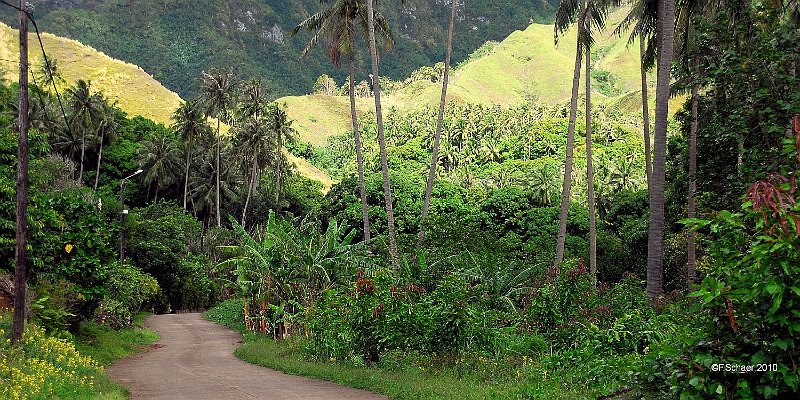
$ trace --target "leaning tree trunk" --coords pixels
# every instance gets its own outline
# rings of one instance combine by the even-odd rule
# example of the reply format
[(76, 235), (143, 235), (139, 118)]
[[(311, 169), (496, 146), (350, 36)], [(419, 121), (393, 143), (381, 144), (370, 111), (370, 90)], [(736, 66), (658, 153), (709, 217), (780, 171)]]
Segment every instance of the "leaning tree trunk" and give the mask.
[[(577, 114), (577, 105), (582, 62), (581, 44), (578, 40), (574, 69), (571, 99), (566, 152), (561, 204), (555, 263), (558, 264), (563, 262), (566, 237), (566, 231), (569, 208), (572, 180), (573, 158), (575, 135), (575, 126)], [(583, 26), (585, 19), (584, 6), (582, 1), (579, 12), (580, 16), (578, 24), (579, 28)]]
[(246, 217), (247, 211), (253, 190), (255, 185), (257, 172), (257, 154), (253, 154), (253, 162), (251, 174), (251, 180), (249, 185), (247, 194), (246, 199), (243, 210), (241, 223), (243, 230), (246, 226)]
[(375, 35), (373, 0), (367, 0), (369, 46), (371, 55), (373, 77), (372, 82), (375, 103), (377, 123), (377, 133), (380, 151), (380, 158), (383, 181), (385, 204), (387, 215), (387, 226), (392, 269), (397, 270), (399, 266), (398, 255), (395, 233), (395, 224), (392, 201), (391, 189), (388, 165), (388, 160), (385, 137), (381, 104), (381, 92), (377, 50)]
[[(591, 58), (590, 49), (587, 43), (585, 47), (586, 51), (586, 69), (585, 73), (586, 107), (585, 115), (586, 123), (586, 138), (587, 188), (587, 200), (589, 216), (589, 256), (590, 272), (592, 277), (596, 278), (597, 268), (597, 254), (596, 249), (597, 245), (594, 188), (594, 183), (592, 157), (592, 135), (591, 102)], [(586, 18), (591, 20), (591, 8), (587, 7)]]
[(193, 134), (190, 133), (188, 138), (187, 149), (187, 153), (185, 169), (184, 189), (183, 200), (183, 207), (185, 211), (187, 208), (188, 186), (189, 173), (191, 158), (191, 149)]
[(644, 40), (643, 36), (640, 40), (640, 55), (641, 63), (640, 67), (642, 84), (641, 88), (642, 96), (642, 109), (643, 123), (644, 149), (645, 163), (646, 177), (648, 188), (650, 184), (652, 172), (652, 167), (650, 141), (650, 122), (649, 115), (648, 92), (647, 77), (646, 68), (644, 64), (645, 56), (645, 45)]
[[(364, 164), (362, 149), (361, 135), (359, 130), (356, 110), (355, 97), (355, 70), (354, 53), (352, 50), (349, 57), (349, 88), (350, 110), (353, 127), (354, 143), (356, 155), (357, 166), (359, 186), (359, 191), (361, 202), (363, 226), (364, 237), (365, 241), (371, 240), (369, 213), (369, 207), (366, 194)], [(354, 28), (351, 26), (351, 36), (354, 37)]]
[(653, 170), (651, 178), (650, 193), (647, 277), (647, 295), (652, 299), (663, 293), (663, 251), (664, 229), (664, 199), (666, 163), (666, 150), (668, 114), (668, 105), (670, 96), (671, 70), (674, 41), (675, 0), (667, 0), (659, 3), (659, 32), (661, 43), (658, 62), (656, 99), (656, 114), (653, 153)]
[(216, 177), (215, 196), (216, 218), (217, 226), (221, 228), (220, 195), (220, 160), (221, 146), (220, 125), (220, 121), (218, 118), (217, 123), (217, 131), (216, 166)]
[[(689, 183), (687, 199), (687, 216), (690, 220), (696, 217), (696, 196), (697, 150), (698, 119), (699, 105), (698, 93), (700, 84), (696, 81), (699, 68), (699, 60), (696, 55), (693, 61), (693, 72), (695, 81), (692, 87), (691, 112), (691, 123), (689, 145)], [(689, 229), (687, 237), (687, 287), (691, 288), (695, 279), (696, 257), (696, 233), (693, 229)]]
[(442, 90), (440, 101), (439, 110), (432, 152), (432, 156), (424, 198), (423, 208), (420, 223), (417, 248), (421, 248), (425, 237), (425, 229), (427, 225), (427, 221), (436, 173), (436, 168), (438, 164), (438, 155), (440, 147), (441, 135), (443, 127), (443, 121), (449, 77), (449, 73), (452, 51), (452, 45), (457, 5), (457, 0), (451, 0), (451, 12), (449, 21), (448, 38), (443, 79)]
[(102, 158), (104, 143), (104, 133), (105, 132), (101, 133), (100, 144), (98, 156), (98, 160), (96, 168), (95, 180), (94, 185), (94, 190), (97, 190), (99, 182), (99, 177), (100, 169)]

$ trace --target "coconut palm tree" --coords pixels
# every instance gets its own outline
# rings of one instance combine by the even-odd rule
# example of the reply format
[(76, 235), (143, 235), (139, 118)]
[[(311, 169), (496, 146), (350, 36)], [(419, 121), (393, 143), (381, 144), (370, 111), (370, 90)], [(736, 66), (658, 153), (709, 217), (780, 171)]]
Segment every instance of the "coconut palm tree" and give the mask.
[(67, 93), (69, 97), (69, 105), (72, 112), (72, 116), (71, 125), (78, 128), (81, 135), (80, 160), (79, 174), (78, 181), (82, 182), (86, 149), (86, 143), (92, 133), (92, 122), (97, 112), (98, 105), (97, 97), (91, 93), (91, 83), (83, 80), (78, 80), (74, 86), (67, 89)]
[[(322, 0), (321, 4), (329, 3), (327, 7), (303, 21), (292, 30), (291, 35), (295, 35), (301, 30), (315, 32), (303, 53), (305, 55), (321, 41), (325, 41), (327, 46), (327, 54), (336, 69), (340, 68), (342, 58), (347, 58), (349, 66), (349, 90), (350, 110), (352, 125), (362, 210), (363, 231), (365, 240), (370, 240), (371, 236), (368, 209), (368, 204), (365, 186), (363, 148), (357, 118), (355, 102), (356, 93), (355, 70), (356, 26), (364, 33), (368, 32), (367, 20), (365, 13), (364, 0)], [(380, 26), (388, 27), (388, 23), (382, 15), (376, 13), (375, 18)], [(380, 30), (386, 34), (381, 38), (387, 43), (392, 43), (392, 37), (388, 28)]]
[(192, 147), (194, 139), (201, 135), (205, 135), (209, 129), (202, 112), (200, 106), (197, 102), (184, 102), (172, 115), (173, 124), (172, 129), (177, 135), (185, 139), (187, 144), (186, 151), (186, 157), (184, 177), (183, 208), (187, 210), (187, 205), (189, 181), (189, 172), (192, 156)]
[(282, 187), (282, 172), (284, 155), (282, 150), (285, 142), (295, 143), (297, 131), (291, 126), (293, 121), (289, 120), (285, 111), (280, 105), (275, 104), (271, 104), (269, 108), (269, 114), (270, 124), (269, 128), (275, 140), (275, 145), (276, 175), (274, 199), (276, 206), (278, 205), (281, 187)]
[(221, 167), (220, 162), (221, 154), (221, 123), (223, 119), (227, 120), (231, 107), (234, 102), (235, 86), (233, 71), (227, 71), (216, 69), (212, 69), (207, 72), (203, 71), (203, 76), (201, 82), (201, 93), (200, 97), (201, 101), (204, 106), (206, 115), (215, 117), (217, 121), (216, 161), (215, 166), (216, 174), (215, 207), (217, 227), (221, 226), (220, 197), (220, 181)]
[(98, 140), (99, 147), (97, 164), (95, 174), (94, 190), (97, 190), (99, 182), (100, 170), (102, 159), (104, 145), (106, 141), (113, 141), (117, 135), (119, 126), (118, 114), (118, 110), (114, 104), (110, 104), (108, 99), (99, 97), (99, 108), (96, 121), (96, 131), (99, 135)]
[[(564, 33), (577, 17), (578, 23), (578, 35), (575, 64), (573, 77), (568, 130), (565, 163), (564, 180), (562, 191), (561, 207), (557, 240), (555, 264), (563, 262), (566, 237), (566, 229), (571, 191), (574, 146), (575, 138), (575, 125), (577, 114), (577, 106), (583, 48), (586, 41), (581, 39), (586, 15), (584, 11), (585, 7), (583, 0), (563, 0), (558, 10), (556, 18), (555, 33), (556, 44), (560, 34)], [(579, 1), (577, 16), (574, 11), (577, 1)]]
[(159, 136), (146, 139), (137, 151), (140, 167), (146, 171), (143, 180), (150, 187), (154, 182), (156, 185), (154, 198), (158, 200), (158, 192), (160, 188), (166, 187), (174, 182), (178, 174), (181, 158), (181, 154), (176, 142), (167, 136)]
[[(458, 0), (451, 0), (451, 9), (448, 32), (448, 40), (444, 68), (442, 84), (442, 92), (440, 100), (438, 116), (432, 151), (431, 162), (424, 197), (422, 213), (420, 223), (425, 224), (428, 217), (434, 181), (436, 176), (436, 168), (438, 164), (438, 160), (445, 108), (450, 66), (451, 60), (455, 21)], [(418, 247), (421, 247), (425, 233), (424, 226), (421, 225), (418, 238)]]
[(273, 134), (269, 120), (264, 117), (261, 112), (256, 112), (252, 115), (247, 117), (245, 121), (238, 130), (239, 144), (239, 148), (243, 150), (242, 159), (250, 161), (252, 166), (250, 174), (250, 179), (241, 219), (241, 226), (246, 228), (246, 222), (247, 212), (252, 194), (255, 190), (256, 186), (260, 179), (260, 172), (266, 163), (266, 155), (272, 150), (271, 145)]
[(645, 170), (649, 187), (650, 176), (652, 172), (652, 165), (648, 93), (647, 72), (655, 65), (658, 45), (657, 33), (658, 29), (658, 2), (653, 0), (635, 0), (630, 11), (615, 29), (615, 34), (619, 35), (630, 30), (628, 45), (632, 44), (638, 39), (639, 44), (642, 104), (643, 129), (645, 160)]
[(259, 79), (252, 79), (243, 85), (239, 107), (239, 112), (242, 117), (250, 117), (258, 114), (262, 114), (269, 101), (267, 90)]
[[(240, 164), (235, 162), (228, 162), (232, 159), (229, 145), (221, 148), (220, 156), (223, 161), (218, 171), (214, 157), (216, 153), (216, 141), (210, 137), (200, 136), (200, 141), (202, 149), (193, 161), (194, 167), (190, 176), (189, 197), (195, 212), (204, 214), (204, 225), (209, 227), (211, 223), (208, 219), (213, 212), (211, 208), (216, 206), (217, 190), (219, 188), (220, 199), (231, 202), (237, 199), (236, 185), (242, 180), (238, 172)], [(219, 184), (217, 184), (217, 172), (219, 172)]]
[(659, 46), (657, 68), (656, 108), (653, 153), (653, 170), (651, 176), (650, 191), (647, 278), (647, 290), (649, 298), (654, 298), (663, 293), (663, 258), (665, 182), (667, 125), (669, 116), (668, 107), (670, 96), (671, 72), (674, 44), (675, 0), (666, 0), (659, 3), (658, 17), (659, 33)]
[(372, 67), (372, 85), (376, 112), (377, 126), (377, 135), (380, 152), (380, 159), (383, 182), (385, 206), (387, 214), (387, 226), (389, 241), (389, 247), (392, 269), (397, 270), (399, 266), (398, 253), (395, 232), (395, 225), (388, 165), (388, 160), (385, 137), (381, 99), (381, 91), (378, 61), (379, 63), (375, 29), (379, 29), (385, 34), (381, 36), (389, 36), (388, 27), (376, 23), (373, 4), (373, 0), (366, 0), (367, 6), (367, 20), (370, 52)]

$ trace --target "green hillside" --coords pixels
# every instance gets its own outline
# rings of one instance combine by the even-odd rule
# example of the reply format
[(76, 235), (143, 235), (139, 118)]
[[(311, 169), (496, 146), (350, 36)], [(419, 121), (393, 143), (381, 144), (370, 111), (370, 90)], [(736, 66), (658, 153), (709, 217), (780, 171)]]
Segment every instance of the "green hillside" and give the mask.
[[(32, 0), (40, 27), (55, 34), (79, 40), (116, 58), (127, 60), (141, 66), (169, 88), (185, 98), (193, 98), (197, 90), (196, 80), (201, 71), (213, 67), (235, 67), (242, 76), (260, 76), (271, 84), (278, 95), (305, 94), (319, 75), (332, 72), (322, 50), (317, 50), (304, 60), (298, 56), (310, 37), (306, 34), (291, 39), (288, 32), (299, 22), (320, 9), (319, 0), (173, 0), (156, 2), (112, 0), (102, 1), (58, 1)], [(380, 2), (379, 7), (394, 29), (397, 50), (385, 58), (384, 73), (396, 79), (403, 78), (420, 66), (432, 64), (439, 60), (444, 52), (449, 2), (410, 0), (403, 5), (399, 2)], [(460, 61), (486, 40), (501, 40), (514, 30), (526, 26), (530, 21), (549, 22), (557, 4), (555, 0), (504, 0), (488, 2), (473, 2), (459, 10), (459, 40), (455, 45), (454, 58)], [(368, 64), (359, 59), (360, 74), (366, 79)], [(0, 16), (7, 23), (13, 23), (13, 13)], [(336, 79), (343, 80), (345, 71), (337, 71)]]
[[(120, 108), (131, 116), (139, 115), (166, 125), (172, 124), (170, 118), (174, 111), (182, 103), (180, 96), (166, 88), (138, 66), (115, 59), (91, 47), (84, 45), (77, 41), (60, 37), (44, 32), (42, 38), (48, 56), (57, 60), (59, 69), (65, 81), (70, 84), (79, 79), (91, 80), (93, 88), (102, 92), (117, 103)], [(7, 81), (17, 81), (19, 52), (17, 32), (5, 24), (0, 23), (0, 69)], [(290, 157), (302, 175), (322, 182), (325, 189), (329, 188), (332, 182), (328, 176), (302, 158)], [(41, 63), (42, 55), (35, 35), (31, 34), (29, 38), (31, 44), (29, 52), (32, 66)]]
[[(119, 107), (130, 115), (138, 115), (169, 125), (171, 113), (181, 104), (181, 99), (178, 95), (162, 86), (159, 82), (139, 67), (110, 57), (77, 41), (43, 33), (42, 37), (44, 45), (49, 57), (57, 60), (59, 69), (65, 81), (70, 84), (79, 79), (91, 80), (94, 89), (103, 91), (108, 97), (118, 102)], [(7, 80), (18, 81), (18, 66), (19, 54), (18, 33), (7, 25), (0, 23), (0, 64)], [(42, 61), (42, 54), (35, 34), (30, 34), (29, 38), (30, 44), (29, 51), (31, 65), (40, 65)]]
[[(526, 30), (513, 32), (501, 43), (488, 43), (481, 48), (480, 54), (459, 65), (452, 75), (447, 97), (451, 101), (486, 105), (515, 106), (532, 99), (548, 104), (567, 102), (570, 96), (576, 44), (574, 30), (568, 31), (555, 47), (553, 39), (554, 25), (531, 24)], [(619, 9), (610, 16), (607, 29), (598, 40), (593, 51), (593, 94), (596, 102), (612, 101), (628, 113), (638, 113), (641, 104), (638, 44), (628, 47), (626, 37), (621, 38), (613, 34), (614, 28), (627, 11)], [(284, 98), (294, 107), (289, 107), (290, 116), (297, 121), (303, 140), (315, 144), (324, 144), (327, 137), (350, 129), (349, 103), (346, 97), (314, 95)], [(418, 110), (439, 103), (441, 84), (417, 81), (385, 97), (386, 108), (394, 107), (401, 112)], [(362, 112), (373, 108), (371, 99), (358, 99), (358, 109)], [(654, 88), (654, 76), (650, 77), (650, 86)]]

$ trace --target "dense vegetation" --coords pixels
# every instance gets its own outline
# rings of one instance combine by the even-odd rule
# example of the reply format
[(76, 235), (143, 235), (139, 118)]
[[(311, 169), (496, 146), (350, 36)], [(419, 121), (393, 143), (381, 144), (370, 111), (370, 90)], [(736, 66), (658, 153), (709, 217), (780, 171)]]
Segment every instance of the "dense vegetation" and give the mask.
[[(63, 122), (51, 94), (33, 86), (30, 253), (33, 319), (52, 336), (128, 327), (139, 310), (160, 312), (216, 306), (206, 317), (246, 333), (240, 357), (255, 363), (371, 389), (396, 397), (465, 398), (586, 398), (630, 396), (637, 398), (790, 398), (800, 391), (797, 350), (800, 258), (800, 209), (795, 178), (800, 168), (800, 37), (797, 9), (760, 3), (678, 4), (677, 42), (657, 35), (646, 6), (634, 7), (627, 21), (642, 44), (642, 71), (654, 60), (659, 71), (653, 150), (649, 151), (649, 119), (624, 107), (592, 103), (591, 90), (578, 102), (582, 54), (591, 71), (592, 30), (603, 26), (610, 4), (586, 2), (595, 18), (588, 23), (585, 6), (565, 1), (556, 18), (558, 36), (577, 21), (579, 34), (571, 103), (545, 105), (532, 99), (514, 108), (457, 102), (411, 112), (379, 111), (381, 83), (389, 90), (414, 83), (376, 79), (379, 84), (359, 89), (375, 98), (376, 111), (352, 117), (354, 131), (330, 137), (324, 146), (298, 141), (284, 105), (272, 102), (266, 86), (257, 80), (243, 81), (229, 70), (210, 69), (193, 77), (199, 95), (176, 110), (170, 128), (141, 117), (129, 118), (83, 80), (70, 85)], [(1, 85), (0, 255), (10, 264), (13, 254), (15, 140), (12, 111), (16, 86)], [(284, 150), (312, 161), (339, 181), (328, 191), (293, 173)], [(665, 108), (671, 90), (691, 93), (668, 127)], [(614, 79), (598, 70), (583, 77), (601, 93), (615, 94)], [(423, 214), (426, 178), (435, 152), (430, 215)], [(331, 41), (326, 52), (333, 62), (357, 49)], [(322, 77), (314, 90), (350, 93)], [(440, 67), (417, 70), (426, 79), (439, 81)], [(116, 239), (123, 237), (127, 258), (118, 262)], [(370, 39), (373, 71), (378, 72), (377, 49)], [(359, 7), (338, 22), (361, 16)], [(123, 198), (131, 213), (121, 214)]]
[[(288, 33), (298, 22), (317, 11), (318, 1), (310, 0), (239, 0), (231, 2), (199, 1), (167, 1), (156, 8), (149, 4), (118, 1), (87, 2), (81, 1), (52, 2), (48, 1), (32, 1), (38, 17), (49, 32), (79, 40), (110, 55), (139, 65), (172, 90), (187, 98), (193, 98), (198, 92), (196, 78), (204, 69), (238, 65), (238, 73), (245, 76), (261, 76), (277, 94), (305, 94), (320, 74), (331, 73), (322, 58), (322, 52), (315, 52), (313, 57), (301, 60), (298, 56), (304, 46), (302, 42), (290, 39)], [(404, 6), (387, 2), (385, 11), (397, 38), (396, 52), (386, 56), (387, 74), (395, 78), (404, 77), (422, 65), (431, 65), (438, 61), (446, 43), (446, 30), (440, 22), (448, 12), (443, 2), (413, 1)], [(499, 4), (478, 2), (461, 9), (459, 15), (465, 22), (458, 27), (462, 39), (456, 45), (455, 58), (461, 60), (487, 40), (500, 40), (515, 30), (523, 28), (532, 20), (544, 22), (551, 18), (555, 2), (512, 0)], [(341, 80), (344, 74), (335, 71), (336, 78)], [(126, 12), (117, 12), (123, 6)]]

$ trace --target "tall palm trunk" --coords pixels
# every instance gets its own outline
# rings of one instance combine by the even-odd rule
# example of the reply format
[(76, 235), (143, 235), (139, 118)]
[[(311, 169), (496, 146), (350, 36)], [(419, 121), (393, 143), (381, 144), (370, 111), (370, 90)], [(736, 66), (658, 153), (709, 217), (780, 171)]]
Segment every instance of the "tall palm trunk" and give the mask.
[(82, 177), (83, 179), (84, 165), (85, 152), (86, 130), (88, 129), (88, 125), (85, 125), (83, 129), (81, 141), (81, 152), (79, 172), (79, 177), (78, 181), (82, 184), (83, 182)]
[[(571, 99), (566, 152), (561, 204), (555, 263), (558, 264), (562, 262), (564, 258), (564, 252), (566, 237), (566, 231), (569, 208), (572, 180), (573, 158), (575, 135), (575, 126), (577, 114), (577, 105), (579, 89), (582, 56), (580, 40), (578, 41), (574, 69)], [(581, 2), (579, 14), (578, 29), (582, 29), (585, 20), (584, 3)]]
[[(361, 202), (364, 238), (367, 242), (371, 239), (369, 213), (369, 207), (366, 194), (365, 182), (364, 163), (362, 148), (361, 136), (358, 125), (355, 101), (355, 70), (354, 51), (349, 54), (349, 88), (350, 110), (353, 127), (354, 143), (356, 154), (357, 167), (359, 184), (359, 191)], [(355, 38), (354, 27), (351, 27), (351, 37)]]
[(217, 123), (217, 133), (216, 156), (216, 177), (215, 198), (216, 216), (217, 226), (221, 227), (220, 197), (220, 160), (221, 146), (220, 125), (220, 121), (218, 118)]
[(276, 150), (277, 158), (276, 176), (275, 191), (275, 195), (274, 202), (277, 207), (279, 199), (281, 186), (281, 173), (283, 156), (282, 151), (282, 133), (279, 131), (277, 134), (277, 152)]
[(102, 158), (104, 143), (104, 132), (102, 132), (101, 135), (100, 140), (100, 144), (98, 156), (98, 160), (96, 168), (95, 180), (94, 185), (94, 190), (97, 190), (99, 182), (99, 177), (100, 169)]
[(187, 209), (188, 187), (188, 183), (189, 171), (191, 159), (191, 149), (193, 134), (190, 133), (188, 139), (187, 148), (187, 152), (185, 168), (184, 190), (183, 199), (183, 207), (185, 211)]
[(248, 208), (252, 193), (254, 189), (256, 180), (257, 172), (257, 165), (258, 155), (254, 154), (251, 174), (251, 178), (244, 206), (242, 216), (241, 223), (243, 230), (246, 226), (246, 216)]
[[(691, 93), (692, 98), (691, 109), (691, 123), (689, 145), (689, 182), (687, 204), (687, 216), (690, 220), (696, 217), (696, 196), (697, 150), (698, 117), (699, 109), (699, 101), (698, 97), (699, 87), (699, 83), (696, 81), (699, 67), (699, 58), (695, 56), (693, 62), (693, 72), (695, 79)], [(687, 242), (687, 284), (690, 289), (695, 279), (696, 255), (696, 232), (690, 228), (688, 233)]]
[(652, 172), (652, 164), (651, 155), (649, 105), (648, 102), (648, 90), (646, 69), (644, 64), (645, 54), (645, 45), (644, 40), (643, 36), (640, 40), (640, 52), (641, 66), (640, 64), (642, 87), (641, 85), (642, 99), (643, 131), (646, 177), (648, 188), (650, 184)]
[(374, 18), (374, 11), (373, 0), (367, 0), (368, 33), (369, 37), (369, 45), (371, 56), (373, 78), (372, 83), (375, 103), (377, 123), (377, 133), (380, 151), (380, 158), (383, 181), (385, 204), (387, 215), (387, 227), (389, 239), (389, 247), (392, 269), (397, 270), (399, 265), (398, 258), (398, 253), (395, 234), (395, 226), (389, 172), (388, 169), (388, 161), (381, 103), (381, 92), (377, 50), (375, 35)]
[(448, 32), (448, 40), (445, 61), (445, 65), (442, 88), (442, 92), (440, 100), (439, 110), (432, 152), (432, 156), (424, 198), (422, 214), (420, 221), (420, 227), (417, 248), (421, 247), (425, 238), (425, 232), (435, 178), (438, 161), (440, 145), (447, 91), (449, 80), (449, 73), (452, 51), (452, 44), (454, 32), (455, 19), (458, 1), (452, 0)]
[[(596, 241), (596, 227), (595, 208), (594, 183), (592, 157), (592, 135), (591, 102), (591, 51), (587, 43), (585, 47), (586, 51), (586, 69), (585, 73), (586, 107), (585, 115), (586, 123), (586, 152), (587, 174), (587, 200), (589, 215), (589, 250), (590, 272), (592, 276), (596, 278), (597, 266)], [(587, 6), (586, 18), (591, 20), (591, 8)]]
[(653, 153), (653, 169), (651, 178), (650, 193), (647, 280), (647, 290), (649, 298), (654, 298), (663, 293), (663, 250), (664, 228), (664, 198), (666, 163), (666, 151), (668, 112), (671, 79), (670, 70), (673, 56), (674, 38), (675, 0), (667, 0), (659, 3), (659, 35), (661, 42), (658, 61), (656, 101), (656, 114)]

